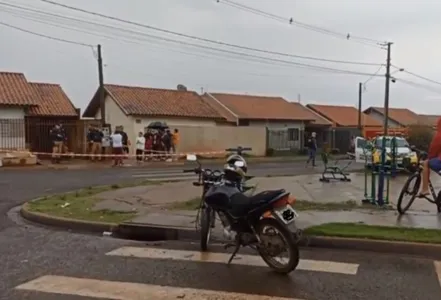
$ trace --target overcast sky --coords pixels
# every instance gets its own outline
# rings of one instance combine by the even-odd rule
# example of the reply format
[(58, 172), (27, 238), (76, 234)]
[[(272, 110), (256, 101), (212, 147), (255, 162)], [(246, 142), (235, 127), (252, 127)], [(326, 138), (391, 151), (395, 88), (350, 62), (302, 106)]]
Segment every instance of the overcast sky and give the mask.
[[(373, 44), (367, 45), (321, 33), (287, 24), (289, 18), (344, 34), (384, 41), (392, 41), (392, 63), (409, 71), (441, 82), (441, 2), (433, 0), (356, 0), (233, 0), (237, 2), (285, 18), (287, 23), (261, 16), (210, 0), (54, 0), (57, 2), (124, 19), (203, 38), (283, 53), (321, 58), (382, 64), (386, 62), (386, 52)], [(103, 27), (24, 12), (15, 8), (5, 7), (1, 3), (24, 5), (29, 8), (100, 23), (139, 32), (202, 45), (276, 59), (372, 74), (378, 70), (379, 66), (342, 64), (307, 60), (248, 51), (210, 44), (68, 10), (35, 0), (0, 0), (0, 21), (31, 31), (87, 44), (102, 44), (105, 67), (104, 74), (106, 83), (175, 89), (180, 83), (195, 91), (224, 92), (281, 96), (290, 101), (301, 99), (301, 104), (316, 103), (339, 105), (356, 105), (358, 97), (358, 83), (370, 79), (367, 75), (359, 76), (320, 71), (268, 60), (262, 63), (255, 59), (172, 43)], [(97, 62), (92, 48), (49, 40), (0, 25), (0, 70), (23, 72), (30, 81), (59, 83), (77, 107), (84, 109), (98, 86)], [(391, 86), (391, 106), (409, 108), (420, 113), (441, 113), (441, 86), (418, 78), (403, 72), (393, 74), (399, 80)], [(367, 83), (363, 98), (363, 107), (384, 105), (384, 77), (375, 77)], [(422, 85), (418, 87), (400, 82), (400, 78)], [(58, 27), (36, 22), (35, 20), (59, 23)], [(84, 32), (60, 28), (61, 26), (75, 28)], [(379, 74), (385, 74), (384, 67)]]

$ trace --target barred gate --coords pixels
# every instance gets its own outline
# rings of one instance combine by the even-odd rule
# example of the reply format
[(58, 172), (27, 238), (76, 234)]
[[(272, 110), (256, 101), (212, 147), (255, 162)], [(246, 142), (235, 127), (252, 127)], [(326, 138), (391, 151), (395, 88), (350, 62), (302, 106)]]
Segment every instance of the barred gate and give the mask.
[(87, 148), (86, 135), (89, 125), (94, 124), (98, 125), (100, 121), (92, 120), (65, 119), (49, 118), (43, 118), (27, 117), (24, 119), (0, 119), (0, 149), (7, 150), (22, 150), (27, 149), (33, 152), (41, 152), (48, 153), (52, 152), (52, 141), (50, 135), (50, 130), (57, 124), (62, 123), (67, 135), (67, 146), (69, 151), (77, 153), (87, 153)]
[(267, 128), (267, 149), (272, 149), (278, 152), (286, 152), (301, 149), (303, 142), (303, 132), (298, 128), (283, 128), (277, 129), (271, 128)]

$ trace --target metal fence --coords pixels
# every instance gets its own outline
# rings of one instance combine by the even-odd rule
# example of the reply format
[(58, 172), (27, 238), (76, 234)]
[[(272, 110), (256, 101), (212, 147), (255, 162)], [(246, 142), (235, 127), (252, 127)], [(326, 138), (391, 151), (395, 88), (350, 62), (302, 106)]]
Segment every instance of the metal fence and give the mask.
[(29, 117), (24, 119), (0, 119), (0, 149), (5, 150), (28, 150), (33, 152), (48, 153), (52, 152), (52, 141), (50, 135), (50, 130), (57, 124), (62, 124), (67, 135), (67, 141), (66, 145), (69, 152), (82, 153), (86, 153), (87, 149), (86, 135), (89, 125), (98, 123), (94, 120), (63, 119), (47, 118), (33, 118)]
[(279, 152), (286, 152), (296, 150), (300, 150), (302, 146), (303, 142), (303, 132), (298, 128), (285, 128), (279, 129), (267, 128), (267, 148)]

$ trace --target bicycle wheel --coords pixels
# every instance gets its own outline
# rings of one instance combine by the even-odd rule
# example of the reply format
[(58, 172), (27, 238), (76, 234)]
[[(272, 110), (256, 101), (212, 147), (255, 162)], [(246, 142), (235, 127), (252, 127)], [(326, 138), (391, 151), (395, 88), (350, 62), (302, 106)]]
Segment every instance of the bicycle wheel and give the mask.
[(212, 217), (213, 215), (211, 207), (207, 206), (206, 206), (202, 208), (201, 213), (201, 238), (200, 243), (201, 247), (201, 251), (207, 251), (211, 233), (212, 223)]
[[(410, 207), (413, 203), (416, 197), (420, 187), (421, 181), (421, 174), (419, 173), (415, 173), (408, 178), (403, 187), (398, 198), (397, 207), (399, 214), (404, 214)], [(408, 195), (412, 196), (411, 197), (409, 201), (406, 205), (403, 202), (403, 198)], [(414, 183), (412, 187), (412, 185), (413, 181)]]

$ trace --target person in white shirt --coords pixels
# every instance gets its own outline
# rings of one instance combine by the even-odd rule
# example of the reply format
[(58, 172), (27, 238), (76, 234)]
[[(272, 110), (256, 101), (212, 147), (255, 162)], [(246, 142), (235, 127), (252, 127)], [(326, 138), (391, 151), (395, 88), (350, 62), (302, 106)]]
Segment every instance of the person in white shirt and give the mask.
[(143, 160), (143, 155), (145, 147), (145, 144), (146, 140), (142, 132), (139, 132), (139, 134), (136, 140), (136, 157), (138, 164), (142, 162)]
[(114, 158), (114, 166), (119, 166), (123, 164), (123, 147), (122, 136), (120, 132), (119, 133), (119, 128), (116, 128), (115, 132), (110, 136), (112, 144), (113, 154), (115, 155)]

